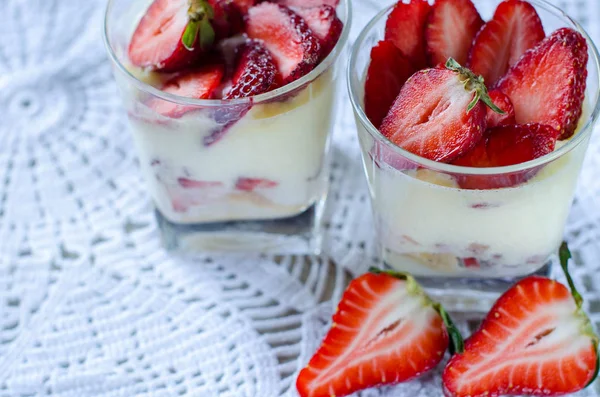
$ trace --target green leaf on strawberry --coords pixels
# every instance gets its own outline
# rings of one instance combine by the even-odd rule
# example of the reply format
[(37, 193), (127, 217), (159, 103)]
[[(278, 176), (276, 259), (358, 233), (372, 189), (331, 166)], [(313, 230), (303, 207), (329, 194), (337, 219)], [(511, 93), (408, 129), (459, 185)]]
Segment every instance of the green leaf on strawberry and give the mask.
[(182, 43), (188, 51), (193, 51), (197, 42), (199, 41), (200, 46), (203, 50), (209, 47), (214, 43), (215, 37), (215, 32), (210, 21), (214, 18), (214, 11), (211, 5), (205, 0), (189, 0), (190, 5), (188, 11), (188, 15), (189, 21), (182, 37)]

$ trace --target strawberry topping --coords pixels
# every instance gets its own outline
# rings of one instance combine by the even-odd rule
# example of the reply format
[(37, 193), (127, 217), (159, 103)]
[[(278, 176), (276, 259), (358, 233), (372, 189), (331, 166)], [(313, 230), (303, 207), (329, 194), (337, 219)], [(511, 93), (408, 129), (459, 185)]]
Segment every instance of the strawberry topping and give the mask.
[(427, 65), (425, 46), (425, 29), (426, 23), (431, 7), (427, 0), (410, 0), (409, 3), (398, 2), (387, 18), (385, 30), (385, 39), (392, 41), (413, 64), (414, 68), (421, 69)]
[(525, 53), (519, 62), (513, 66), (504, 78), (499, 82), (497, 87), (509, 97), (514, 107), (516, 121), (521, 124), (535, 122), (549, 125), (558, 131), (560, 139), (566, 139), (574, 134), (582, 112), (586, 84), (588, 55), (586, 39), (579, 33), (569, 28), (563, 28), (556, 31), (544, 40), (536, 47)]
[(321, 59), (325, 58), (335, 46), (340, 36), (343, 29), (343, 24), (339, 18), (337, 17), (335, 8), (328, 5), (323, 5), (319, 7), (304, 8), (300, 7), (294, 8), (292, 10), (302, 17), (316, 37), (320, 40), (321, 50)]
[(487, 128), (490, 128), (498, 126), (516, 124), (514, 107), (508, 96), (497, 90), (491, 90), (489, 93), (491, 99), (494, 104), (504, 112), (504, 114), (498, 113), (489, 108), (487, 110)]
[(251, 8), (248, 13), (247, 22), (247, 33), (250, 38), (260, 40), (270, 52), (275, 60), (283, 85), (291, 82), (310, 72), (316, 65), (319, 59), (321, 49), (319, 41), (302, 18), (287, 7), (267, 2), (263, 2)]
[(262, 44), (257, 41), (249, 41), (246, 45), (242, 52), (239, 62), (233, 77), (233, 85), (230, 91), (225, 95), (224, 99), (229, 99), (246, 97), (260, 94), (266, 92), (271, 88), (275, 81), (277, 69), (273, 59), (271, 55)]
[(427, 22), (425, 33), (429, 65), (433, 66), (444, 63), (451, 57), (461, 64), (466, 64), (468, 56), (474, 37), (484, 23), (471, 0), (437, 0), (430, 13)]
[(519, 59), (527, 50), (533, 47), (545, 37), (541, 21), (533, 6), (524, 0), (508, 0), (499, 4), (492, 19), (485, 24), (477, 35), (470, 52), (468, 66), (474, 73), (482, 75), (487, 85), (491, 86), (499, 80)]
[(364, 101), (365, 111), (367, 116), (375, 127), (379, 128), (383, 119), (387, 114), (403, 85), (415, 71), (413, 67), (409, 61), (391, 41), (380, 41), (371, 51), (371, 61), (367, 73), (365, 85), (365, 96)]

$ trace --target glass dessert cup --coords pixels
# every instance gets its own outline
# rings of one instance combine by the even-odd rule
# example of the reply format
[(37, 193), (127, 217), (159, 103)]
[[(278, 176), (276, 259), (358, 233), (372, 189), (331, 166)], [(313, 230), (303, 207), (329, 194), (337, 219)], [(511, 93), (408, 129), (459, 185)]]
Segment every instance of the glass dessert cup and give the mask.
[[(400, 148), (383, 136), (367, 118), (363, 107), (364, 80), (369, 63), (371, 48), (383, 38), (386, 18), (392, 8), (387, 8), (374, 17), (361, 33), (353, 46), (348, 69), (348, 88), (354, 110), (364, 166), (370, 192), (372, 209), (381, 258), (387, 267), (414, 274), (427, 288), (429, 293), (455, 311), (480, 311), (488, 309), (496, 298), (517, 279), (533, 273), (547, 273), (562, 240), (564, 228), (587, 147), (600, 110), (598, 101), (599, 85), (599, 59), (596, 47), (582, 27), (557, 8), (542, 0), (528, 0), (538, 12), (547, 34), (561, 27), (570, 27), (582, 33), (588, 43), (589, 56), (586, 95), (583, 111), (576, 134), (568, 140), (558, 142), (555, 151), (532, 161), (512, 166), (485, 168), (464, 167), (431, 161)], [(473, 0), (485, 21), (491, 17), (500, 0)]]
[[(245, 251), (279, 253), (319, 253), (321, 244), (321, 227), (323, 211), (328, 189), (330, 138), (334, 123), (336, 82), (339, 71), (338, 60), (345, 47), (351, 19), (349, 1), (342, 1), (337, 10), (344, 27), (338, 42), (329, 55), (310, 73), (283, 87), (254, 97), (228, 100), (207, 100), (186, 98), (161, 91), (154, 87), (160, 83), (158, 75), (132, 67), (127, 58), (127, 47), (134, 29), (152, 1), (109, 0), (105, 20), (105, 43), (112, 62), (114, 74), (128, 114), (142, 174), (155, 206), (159, 226), (166, 248), (185, 251)], [(156, 109), (172, 109), (170, 118)]]

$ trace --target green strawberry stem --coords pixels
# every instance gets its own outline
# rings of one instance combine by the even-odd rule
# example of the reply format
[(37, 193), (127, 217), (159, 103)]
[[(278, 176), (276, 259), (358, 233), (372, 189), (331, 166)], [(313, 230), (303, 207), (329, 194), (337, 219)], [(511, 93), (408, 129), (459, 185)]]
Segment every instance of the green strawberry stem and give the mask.
[(190, 51), (194, 50), (196, 43), (199, 41), (200, 46), (203, 50), (209, 47), (214, 43), (215, 37), (215, 33), (210, 21), (214, 18), (214, 11), (211, 5), (205, 0), (189, 0), (189, 6), (187, 14), (188, 15), (189, 21), (182, 37), (182, 42), (186, 49)]
[(578, 307), (581, 308), (583, 302), (583, 298), (577, 290), (575, 286), (572, 278), (568, 270), (568, 262), (572, 257), (571, 253), (566, 242), (563, 241), (560, 247), (559, 252), (559, 256), (561, 267), (564, 273), (571, 291), (571, 292)]
[(498, 114), (502, 114), (506, 113), (494, 104), (490, 97), (482, 76), (477, 75), (467, 68), (461, 66), (457, 61), (452, 58), (449, 58), (445, 65), (447, 69), (457, 72), (467, 91), (475, 91), (475, 95), (473, 99), (469, 104), (467, 108), (467, 112), (470, 112), (477, 104), (480, 100), (491, 109)]
[(432, 301), (412, 275), (406, 273), (398, 272), (391, 270), (382, 270), (374, 267), (370, 267), (369, 272), (376, 274), (385, 274), (407, 282), (407, 289), (418, 295), (422, 295), (427, 301), (441, 316), (450, 340), (449, 343), (449, 350), (452, 355), (464, 352), (464, 341), (460, 332), (452, 320), (450, 316), (440, 303)]

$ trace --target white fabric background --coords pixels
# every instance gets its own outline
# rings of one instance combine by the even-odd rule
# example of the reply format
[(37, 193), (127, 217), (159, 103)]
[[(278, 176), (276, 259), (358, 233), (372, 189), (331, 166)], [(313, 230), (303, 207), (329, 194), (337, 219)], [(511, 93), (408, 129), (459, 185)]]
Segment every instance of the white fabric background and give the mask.
[[(0, 397), (81, 396), (295, 396), (293, 384), (297, 370), (307, 362), (327, 328), (331, 312), (348, 279), (373, 264), (375, 258), (366, 188), (361, 168), (353, 118), (344, 86), (340, 93), (344, 98), (335, 134), (331, 193), (327, 211), (326, 253), (321, 257), (310, 257), (224, 256), (173, 257), (161, 249), (151, 206), (138, 173), (128, 129), (101, 40), (101, 25), (105, 0), (0, 0), (0, 269)], [(586, 307), (597, 327), (600, 323), (600, 137), (596, 137), (589, 152), (566, 234), (576, 256), (575, 277), (587, 300)], [(438, 373), (407, 384), (364, 392), (360, 396), (441, 396)], [(588, 28), (595, 40), (600, 41), (600, 2), (596, 0), (554, 1)], [(374, 0), (355, 0), (353, 38), (370, 17), (385, 5)], [(600, 396), (598, 382), (579, 396)], [(477, 322), (458, 319), (465, 333)]]

